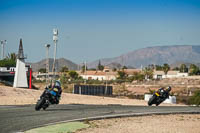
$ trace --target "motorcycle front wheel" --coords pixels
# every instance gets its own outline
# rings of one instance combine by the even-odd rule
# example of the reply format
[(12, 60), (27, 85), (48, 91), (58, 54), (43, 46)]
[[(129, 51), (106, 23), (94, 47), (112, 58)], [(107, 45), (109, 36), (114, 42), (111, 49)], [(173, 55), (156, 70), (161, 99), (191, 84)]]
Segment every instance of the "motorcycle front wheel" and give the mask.
[(40, 110), (45, 102), (45, 98), (41, 98), (37, 103), (35, 107), (35, 110), (38, 111)]
[(155, 99), (157, 98), (153, 95), (149, 100), (148, 102), (148, 106), (152, 106), (152, 104), (153, 104)]

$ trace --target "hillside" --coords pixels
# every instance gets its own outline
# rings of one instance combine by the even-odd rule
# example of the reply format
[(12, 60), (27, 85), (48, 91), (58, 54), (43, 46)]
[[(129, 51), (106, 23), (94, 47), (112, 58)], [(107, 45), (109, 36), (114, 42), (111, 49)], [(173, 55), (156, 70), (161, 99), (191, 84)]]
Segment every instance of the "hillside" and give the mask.
[[(64, 58), (59, 58), (61, 59), (57, 59), (56, 62), (56, 67), (59, 69), (57, 69), (58, 71), (62, 69), (61, 68), (64, 66), (66, 66), (70, 69), (68, 70), (76, 70), (78, 69), (78, 65), (69, 60), (68, 60)], [(33, 71), (35, 71), (35, 72), (42, 68), (46, 68), (46, 59), (44, 59), (40, 61), (35, 63), (28, 63), (31, 64)], [(53, 60), (51, 57), (49, 61), (50, 71), (52, 71), (53, 64)]]
[(159, 46), (151, 47), (135, 50), (131, 52), (127, 53), (117, 57), (112, 58), (100, 59), (93, 62), (88, 63), (89, 68), (96, 68), (100, 60), (102, 65), (105, 65), (114, 64), (114, 63), (123, 65), (130, 66), (137, 68), (143, 67), (148, 65), (151, 64), (161, 65), (165, 63), (172, 64), (176, 63), (177, 62), (198, 63), (200, 62), (200, 46), (196, 45), (195, 46), (189, 45), (176, 45), (172, 46)]

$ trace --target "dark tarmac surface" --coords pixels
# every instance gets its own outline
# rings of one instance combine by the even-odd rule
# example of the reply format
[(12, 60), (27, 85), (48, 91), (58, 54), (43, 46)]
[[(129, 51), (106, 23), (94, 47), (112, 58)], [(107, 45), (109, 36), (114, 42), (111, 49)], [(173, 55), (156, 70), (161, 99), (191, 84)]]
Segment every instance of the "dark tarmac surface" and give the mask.
[(50, 106), (46, 111), (40, 110), (42, 111), (35, 111), (34, 109), (35, 105), (13, 106), (0, 106), (0, 132), (3, 133), (13, 133), (26, 130), (37, 127), (56, 122), (71, 120), (84, 118), (95, 117), (105, 117), (128, 116), (141, 115), (145, 114), (145, 115), (153, 113), (153, 114), (184, 113), (200, 113), (200, 107), (175, 106), (157, 106), (159, 107), (154, 106), (150, 107), (146, 106), (133, 106), (111, 105), (83, 105), (71, 104), (69, 105), (58, 105)]

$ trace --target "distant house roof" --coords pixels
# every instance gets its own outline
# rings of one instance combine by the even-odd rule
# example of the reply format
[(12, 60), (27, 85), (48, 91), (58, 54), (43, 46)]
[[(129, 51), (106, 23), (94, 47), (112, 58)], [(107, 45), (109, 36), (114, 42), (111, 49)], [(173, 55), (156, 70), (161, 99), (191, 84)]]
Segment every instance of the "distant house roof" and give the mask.
[(104, 69), (110, 69), (110, 67), (108, 66), (104, 66)]
[(154, 71), (154, 75), (165, 75), (164, 71)]
[(124, 72), (129, 75), (133, 75), (135, 73), (141, 72), (143, 70), (139, 69), (124, 69)]
[[(179, 72), (180, 71), (168, 71), (167, 75), (177, 75)], [(164, 71), (154, 71), (154, 75), (165, 75)]]
[(177, 75), (179, 72), (180, 71), (168, 71), (167, 75)]
[(113, 76), (117, 75), (117, 72), (110, 72), (96, 71), (87, 71), (84, 73), (80, 73), (80, 75), (91, 75), (102, 76), (111, 75), (115, 75)]
[(87, 71), (81, 74), (85, 75), (94, 75), (98, 72), (96, 71)]

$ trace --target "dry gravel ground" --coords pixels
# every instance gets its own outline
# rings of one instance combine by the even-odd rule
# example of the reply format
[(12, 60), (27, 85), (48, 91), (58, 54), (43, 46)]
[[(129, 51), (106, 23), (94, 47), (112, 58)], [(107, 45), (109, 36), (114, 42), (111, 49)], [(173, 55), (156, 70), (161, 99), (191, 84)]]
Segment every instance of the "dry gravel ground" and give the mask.
[(138, 117), (118, 118), (114, 119), (100, 120), (90, 121), (90, 126), (89, 128), (78, 131), (75, 133), (200, 133), (200, 114), (189, 115), (185, 114), (184, 115), (180, 114), (178, 115), (160, 115), (146, 116)]
[[(121, 118), (104, 120), (90, 121), (91, 127), (85, 130), (79, 131), (76, 133), (136, 133), (140, 132), (161, 133), (159, 132), (168, 133), (200, 133), (200, 115), (170, 115), (166, 116), (149, 116), (143, 117)], [(16, 88), (9, 87), (0, 85), (0, 105), (18, 105), (31, 104), (35, 104), (37, 100), (43, 91), (41, 90), (36, 90)], [(133, 105), (147, 105), (147, 102), (143, 100), (127, 99), (117, 98), (113, 98), (94, 96), (79, 95), (64, 93), (63, 92), (60, 104), (110, 104)], [(173, 104), (161, 104), (161, 106), (176, 106)], [(175, 105), (178, 106), (183, 106), (181, 105)]]
[[(35, 104), (42, 93), (44, 91), (40, 90), (32, 90), (30, 89), (14, 88), (0, 85), (0, 105), (18, 105), (31, 104)], [(108, 104), (112, 104), (131, 105), (147, 105), (147, 102), (143, 100), (127, 99), (123, 98), (114, 98), (98, 96), (76, 95), (78, 94), (76, 94), (62, 93), (60, 104), (99, 104), (103, 105)], [(161, 104), (161, 106), (174, 106), (174, 104)]]

